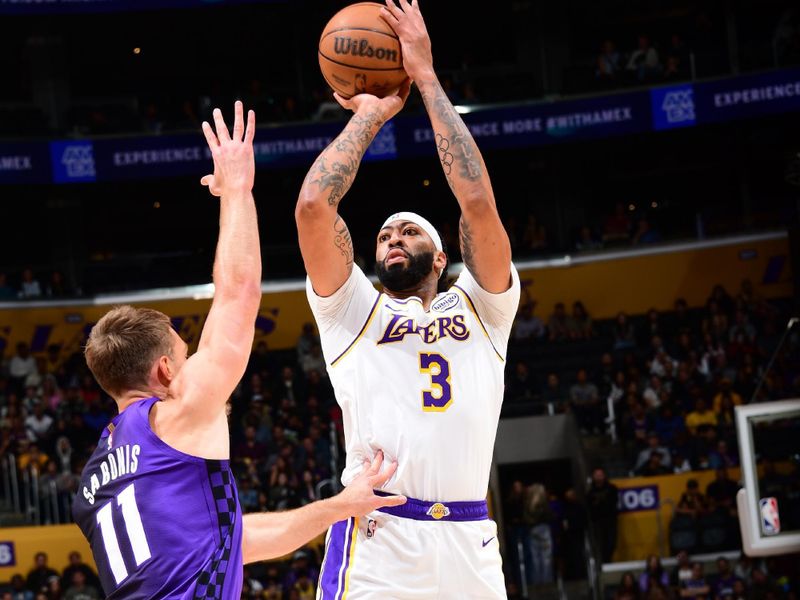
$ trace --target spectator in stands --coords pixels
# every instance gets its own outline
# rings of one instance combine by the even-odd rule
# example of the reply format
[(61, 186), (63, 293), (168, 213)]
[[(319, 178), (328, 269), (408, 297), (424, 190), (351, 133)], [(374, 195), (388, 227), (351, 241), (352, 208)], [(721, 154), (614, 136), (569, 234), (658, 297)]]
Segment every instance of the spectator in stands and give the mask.
[(632, 572), (628, 571), (622, 575), (618, 586), (614, 593), (614, 600), (639, 600), (641, 597), (640, 589)]
[(560, 382), (560, 380), (557, 374), (552, 372), (547, 375), (546, 384), (541, 394), (542, 403), (547, 404), (551, 404), (556, 408), (562, 407), (567, 398), (567, 394)]
[(315, 371), (321, 375), (327, 375), (325, 360), (322, 354), (321, 345), (317, 343), (312, 345), (308, 354), (304, 356), (301, 362), (301, 368), (307, 377), (312, 371)]
[(101, 596), (97, 589), (87, 583), (86, 575), (81, 571), (75, 571), (72, 575), (71, 582), (71, 586), (67, 588), (64, 596), (64, 600), (100, 600)]
[(19, 342), (16, 347), (16, 354), (10, 359), (8, 367), (10, 390), (20, 394), (23, 390), (30, 375), (38, 375), (38, 368), (36, 360), (31, 354), (29, 347), (25, 342)]
[(695, 403), (695, 409), (686, 415), (685, 420), (686, 427), (692, 435), (696, 435), (707, 427), (716, 427), (717, 423), (717, 418), (715, 413), (708, 409), (704, 398), (698, 398)]
[(81, 554), (77, 550), (69, 553), (68, 558), (69, 564), (64, 570), (61, 576), (61, 587), (66, 590), (71, 583), (74, 573), (78, 571), (83, 573), (88, 584), (100, 590), (101, 586), (97, 575), (88, 564), (83, 562)]
[(653, 430), (653, 422), (651, 417), (646, 412), (642, 404), (636, 400), (634, 395), (630, 414), (623, 429), (623, 433), (631, 445), (634, 457), (647, 446), (647, 434)]
[(750, 322), (748, 314), (742, 308), (735, 311), (734, 324), (730, 328), (728, 334), (728, 339), (730, 343), (745, 343), (754, 344), (756, 337), (756, 328)]
[(507, 521), (510, 532), (509, 538), (512, 542), (511, 551), (516, 554), (522, 549), (522, 556), (516, 556), (519, 563), (524, 565), (526, 574), (530, 575), (533, 571), (530, 529), (526, 521), (526, 504), (528, 500), (528, 491), (522, 481), (514, 480), (506, 500)]
[(17, 447), (19, 455), (18, 458), (18, 468), (23, 471), (29, 468), (33, 468), (40, 472), (43, 469), (49, 460), (48, 455), (41, 451), (38, 445), (25, 439), (24, 441), (20, 440)]
[(613, 243), (626, 242), (630, 239), (631, 227), (631, 221), (624, 203), (618, 201), (615, 205), (614, 214), (606, 218), (604, 226), (602, 240), (606, 243)]
[(636, 347), (636, 333), (633, 324), (629, 319), (625, 312), (620, 312), (617, 316), (614, 328), (614, 350), (619, 351)]
[(33, 413), (25, 419), (25, 427), (31, 440), (37, 442), (40, 446), (46, 445), (50, 442), (54, 420), (49, 414), (45, 413), (45, 406), (43, 401), (40, 400), (34, 404)]
[(638, 584), (642, 593), (646, 593), (655, 586), (669, 587), (669, 575), (662, 565), (659, 556), (651, 553), (647, 558), (645, 564), (645, 568), (639, 578)]
[(26, 583), (26, 580), (19, 574), (14, 574), (10, 581), (10, 590), (5, 591), (1, 600), (34, 600), (34, 595), (30, 588)]
[(574, 339), (582, 339), (589, 340), (595, 336), (592, 319), (581, 301), (577, 301), (573, 303), (572, 314), (572, 318), (568, 321), (568, 325), (571, 330), (571, 337)]
[(718, 311), (728, 317), (733, 315), (735, 308), (735, 301), (722, 284), (717, 283), (713, 286), (712, 291), (706, 303), (707, 309), (712, 315), (715, 311), (712, 309), (712, 305), (716, 305)]
[(671, 446), (678, 432), (684, 430), (685, 426), (683, 417), (675, 413), (674, 407), (670, 402), (662, 405), (655, 419), (655, 432), (658, 436), (667, 446)]
[(250, 390), (253, 394), (264, 392), (259, 386), (263, 385), (263, 377), (277, 374), (278, 366), (274, 357), (269, 351), (268, 345), (266, 341), (260, 340), (256, 345), (254, 352), (252, 353), (245, 373), (252, 378), (254, 375), (259, 375), (258, 383), (259, 389), (253, 389), (252, 384), (252, 379), (250, 383)]
[(631, 245), (644, 245), (657, 243), (661, 241), (661, 234), (653, 228), (649, 220), (645, 217), (641, 217), (638, 222), (636, 229), (631, 239)]
[(692, 576), (684, 582), (680, 592), (681, 598), (689, 598), (699, 600), (702, 598), (709, 598), (709, 594), (711, 589), (703, 574), (703, 567), (701, 563), (695, 562), (692, 566)]
[(554, 519), (555, 515), (549, 505), (547, 493), (544, 485), (536, 483), (528, 487), (523, 515), (523, 519), (529, 530), (531, 545), (532, 571), (528, 576), (530, 586), (549, 583), (553, 582), (553, 542), (551, 532), (551, 523)]
[(671, 581), (672, 588), (679, 589), (683, 587), (684, 583), (692, 578), (692, 566), (690, 562), (689, 555), (686, 550), (681, 550), (676, 557), (677, 563), (672, 572)]
[(666, 58), (663, 74), (664, 81), (669, 82), (678, 81), (684, 79), (685, 77), (680, 61), (677, 57), (668, 55)]
[(317, 335), (313, 323), (307, 322), (303, 324), (300, 336), (298, 338), (296, 346), (298, 362), (302, 362), (304, 357), (311, 353), (311, 350), (314, 345), (320, 343), (319, 337)]
[(743, 399), (732, 387), (732, 383), (730, 379), (724, 377), (720, 379), (719, 386), (719, 393), (716, 394), (713, 399), (713, 411), (719, 417), (722, 412), (725, 401), (728, 400), (727, 406), (739, 406), (743, 404)]
[(682, 494), (675, 512), (695, 518), (704, 514), (707, 509), (707, 504), (705, 498), (699, 489), (699, 485), (696, 479), (689, 479), (687, 483), (687, 488)]
[(651, 477), (665, 475), (671, 472), (669, 468), (663, 466), (663, 456), (669, 456), (669, 453), (665, 451), (655, 451), (650, 454), (647, 462), (640, 469), (636, 471), (637, 474), (646, 477)]
[(724, 557), (719, 557), (716, 562), (717, 564), (717, 573), (713, 580), (712, 587), (714, 597), (720, 599), (728, 598), (734, 596), (734, 585), (737, 579), (733, 573), (729, 561)]
[(595, 238), (594, 234), (589, 226), (581, 226), (579, 233), (578, 238), (575, 244), (575, 249), (580, 252), (598, 250), (603, 248), (603, 243)]
[(735, 453), (728, 448), (728, 443), (724, 440), (717, 440), (716, 448), (709, 453), (709, 468), (717, 469), (734, 467), (738, 465), (738, 458)]
[(74, 295), (72, 290), (68, 286), (62, 272), (58, 270), (54, 270), (51, 274), (50, 278), (46, 285), (45, 292), (46, 298), (56, 299), (69, 297)]
[(533, 399), (534, 387), (534, 382), (527, 365), (524, 361), (517, 361), (514, 370), (509, 379), (506, 389), (506, 397), (509, 402), (525, 402)]
[(621, 55), (616, 49), (614, 42), (611, 40), (604, 40), (601, 46), (600, 53), (596, 59), (596, 63), (595, 76), (598, 81), (606, 85), (616, 83), (619, 73), (621, 69)]
[(35, 279), (34, 274), (31, 268), (27, 267), (22, 272), (22, 279), (18, 297), (22, 299), (36, 299), (42, 297), (42, 289), (39, 281)]
[(597, 388), (595, 384), (589, 381), (586, 369), (582, 368), (577, 373), (576, 383), (571, 386), (569, 394), (570, 402), (570, 408), (575, 415), (582, 432), (590, 432), (598, 430), (602, 430), (602, 415), (600, 402)]
[(662, 379), (657, 375), (651, 375), (648, 386), (641, 395), (643, 399), (647, 410), (652, 411), (656, 410), (660, 407), (661, 401), (661, 393), (665, 391), (662, 383)]
[(651, 431), (647, 437), (647, 447), (640, 451), (634, 466), (634, 471), (638, 472), (646, 466), (651, 461), (651, 457), (655, 454), (659, 457), (659, 463), (668, 473), (671, 466), (671, 458), (669, 450), (665, 447), (661, 445), (661, 441), (657, 433)]
[(586, 494), (586, 498), (589, 516), (594, 526), (594, 530), (597, 546), (600, 550), (603, 562), (606, 563), (611, 562), (614, 551), (616, 547), (617, 531), (618, 488), (608, 481), (605, 469), (597, 466), (593, 471), (591, 484)]
[(46, 586), (50, 577), (56, 577), (60, 576), (57, 572), (48, 566), (48, 555), (44, 552), (37, 552), (34, 558), (34, 568), (29, 571), (26, 581), (26, 587), (30, 590), (38, 590)]
[(548, 236), (545, 227), (539, 222), (534, 214), (529, 214), (526, 226), (523, 235), (523, 248), (534, 253), (539, 253), (548, 250)]
[(548, 335), (550, 341), (566, 341), (571, 339), (573, 327), (570, 323), (570, 319), (566, 313), (564, 304), (559, 302), (555, 305), (553, 314), (549, 318), (547, 323)]
[(652, 45), (647, 35), (640, 35), (638, 39), (638, 47), (630, 55), (626, 68), (640, 82), (651, 81), (655, 79), (660, 75), (661, 69), (658, 53)]
[(739, 485), (728, 477), (728, 470), (724, 467), (717, 467), (715, 474), (715, 479), (707, 485), (706, 495), (709, 499), (713, 499), (717, 505), (723, 506), (727, 508), (735, 508), (735, 500)]
[(242, 476), (237, 478), (238, 482), (238, 494), (243, 513), (248, 513), (256, 510), (258, 506), (258, 491), (254, 488), (252, 479), (248, 476)]
[(0, 302), (7, 301), (12, 301), (17, 298), (17, 294), (13, 288), (8, 283), (7, 278), (7, 274), (4, 272), (0, 272)]
[(584, 579), (586, 572), (584, 545), (587, 526), (587, 514), (585, 505), (579, 499), (574, 488), (569, 488), (565, 491), (562, 515), (562, 536), (564, 577), (568, 580)]
[(545, 334), (545, 326), (542, 320), (533, 314), (536, 304), (532, 299), (530, 302), (524, 304), (520, 309), (514, 324), (512, 331), (512, 340), (516, 343), (523, 343), (541, 339)]

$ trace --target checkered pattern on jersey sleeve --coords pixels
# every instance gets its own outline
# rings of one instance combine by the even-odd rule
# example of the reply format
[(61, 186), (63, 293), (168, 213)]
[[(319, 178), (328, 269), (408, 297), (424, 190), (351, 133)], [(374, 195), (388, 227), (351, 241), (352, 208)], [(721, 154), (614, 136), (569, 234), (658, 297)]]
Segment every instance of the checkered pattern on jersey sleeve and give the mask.
[(208, 474), (216, 509), (219, 527), (220, 543), (206, 567), (199, 575), (194, 599), (224, 599), (224, 586), (231, 553), (232, 535), (237, 515), (238, 498), (235, 484), (232, 473), (225, 462), (206, 460)]

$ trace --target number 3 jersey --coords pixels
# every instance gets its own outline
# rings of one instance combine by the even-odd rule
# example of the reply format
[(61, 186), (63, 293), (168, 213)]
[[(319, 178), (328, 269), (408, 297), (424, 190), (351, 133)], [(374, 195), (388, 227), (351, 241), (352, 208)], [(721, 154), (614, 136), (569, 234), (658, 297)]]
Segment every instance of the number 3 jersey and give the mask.
[(107, 598), (186, 600), (200, 598), (239, 599), (242, 585), (242, 517), (234, 481), (228, 461), (205, 459), (188, 455), (174, 449), (158, 438), (151, 428), (149, 418), (150, 409), (158, 399), (152, 398), (135, 402), (114, 418), (101, 436), (97, 447), (83, 471), (73, 506), (73, 517), (90, 544)]
[(486, 497), (495, 437), (504, 391), (504, 368), (508, 339), (520, 298), (519, 278), (512, 264), (510, 289), (496, 295), (483, 290), (466, 268), (448, 292), (437, 295), (427, 312), (418, 298), (399, 300), (377, 291), (357, 265), (344, 285), (330, 297), (318, 297), (307, 280), (307, 295), (319, 329), (322, 348), (331, 382), (343, 414), (347, 457), (342, 480), (346, 486), (361, 471), (363, 461), (382, 449), (387, 459), (397, 460), (399, 469), (384, 489), (426, 501), (470, 501)]

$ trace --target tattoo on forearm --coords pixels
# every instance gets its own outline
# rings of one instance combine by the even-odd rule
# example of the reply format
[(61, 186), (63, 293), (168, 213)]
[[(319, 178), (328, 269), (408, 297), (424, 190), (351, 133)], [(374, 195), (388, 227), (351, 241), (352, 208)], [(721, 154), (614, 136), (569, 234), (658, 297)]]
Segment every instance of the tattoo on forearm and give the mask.
[(459, 228), (460, 245), (461, 249), (462, 259), (465, 265), (470, 272), (474, 274), (476, 273), (474, 266), (474, 253), (472, 233), (468, 222), (462, 215), (460, 219)]
[(479, 181), (484, 175), (484, 167), (476, 144), (469, 130), (438, 83), (420, 85), (422, 97), (428, 111), (440, 121), (443, 126), (443, 131), (438, 131), (434, 122), (436, 146), (441, 163), (451, 189), (455, 190), (453, 167), (457, 168), (457, 173), (460, 178), (469, 182)]
[(384, 120), (377, 112), (371, 112), (364, 116), (354, 115), (345, 129), (322, 153), (315, 162), (305, 179), (304, 186), (314, 184), (318, 186), (321, 192), (329, 191), (327, 201), (330, 206), (337, 206), (351, 186), (359, 167), (362, 158)]
[(334, 244), (339, 250), (345, 258), (348, 267), (353, 264), (354, 258), (354, 252), (351, 235), (347, 226), (343, 219), (338, 214), (333, 227), (335, 232)]

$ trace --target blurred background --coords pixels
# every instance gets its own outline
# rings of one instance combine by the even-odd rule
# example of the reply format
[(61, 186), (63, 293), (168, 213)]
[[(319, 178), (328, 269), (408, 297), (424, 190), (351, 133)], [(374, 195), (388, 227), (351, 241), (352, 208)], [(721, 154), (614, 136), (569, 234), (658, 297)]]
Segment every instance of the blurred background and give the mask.
[[(542, 0), (448, 3), (421, 0), (442, 85), (467, 121), (484, 153), (525, 288), (509, 351), (505, 400), (489, 496), (500, 531), (509, 598), (797, 598), (799, 555), (752, 559), (741, 554), (734, 497), (741, 477), (733, 414), (735, 405), (796, 397), (800, 381), (800, 339), (791, 331), (770, 372), (764, 370), (797, 307), (798, 206), (800, 187), (800, 6), (787, 0), (546, 2)], [(343, 455), (341, 422), (302, 289), (304, 273), (294, 226), (294, 204), (307, 168), (347, 120), (319, 74), (316, 51), (319, 33), (344, 2), (197, 0), (0, 1), (0, 191), (3, 233), (0, 237), (0, 524), (0, 575), (7, 598), (102, 597), (87, 550), (71, 520), (69, 504), (83, 463), (116, 408), (88, 374), (80, 349), (91, 326), (113, 302), (140, 303), (166, 311), (189, 344), (195, 345), (207, 311), (219, 207), (198, 181), (212, 167), (199, 126), (219, 106), (228, 116), (237, 98), (257, 112), (257, 200), (266, 290), (251, 365), (232, 399), (232, 447), (245, 511), (291, 508), (336, 493)], [(392, 211), (416, 210), (439, 226), (457, 264), (458, 207), (442, 175), (419, 96), (415, 91), (406, 108), (378, 137), (340, 211), (351, 228), (359, 264), (372, 273), (375, 230)], [(758, 455), (760, 487), (779, 499), (786, 527), (799, 528), (798, 422), (789, 420), (769, 432), (769, 450)], [(244, 598), (313, 598), (321, 555), (318, 542), (284, 560), (248, 567)]]

